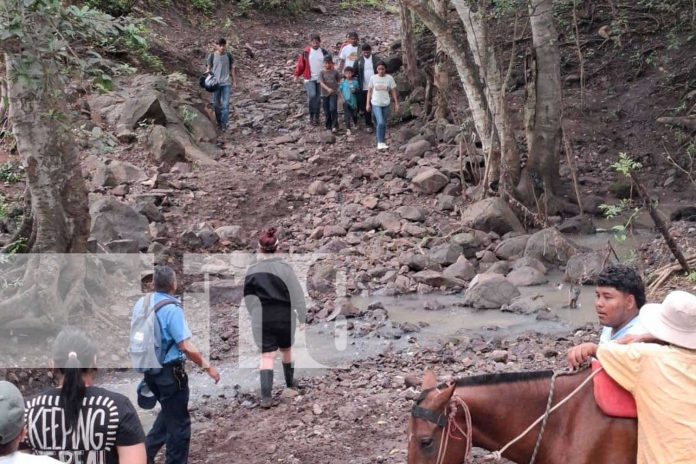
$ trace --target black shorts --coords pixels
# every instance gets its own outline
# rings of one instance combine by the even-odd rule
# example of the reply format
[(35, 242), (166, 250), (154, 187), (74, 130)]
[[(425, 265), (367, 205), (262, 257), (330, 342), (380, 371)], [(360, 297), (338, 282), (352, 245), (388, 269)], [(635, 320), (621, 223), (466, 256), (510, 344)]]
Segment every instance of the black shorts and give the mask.
[(259, 327), (255, 325), (253, 329), (254, 340), (263, 353), (273, 352), (279, 349), (284, 349), (291, 348), (294, 343), (294, 331), (290, 322), (268, 322)]

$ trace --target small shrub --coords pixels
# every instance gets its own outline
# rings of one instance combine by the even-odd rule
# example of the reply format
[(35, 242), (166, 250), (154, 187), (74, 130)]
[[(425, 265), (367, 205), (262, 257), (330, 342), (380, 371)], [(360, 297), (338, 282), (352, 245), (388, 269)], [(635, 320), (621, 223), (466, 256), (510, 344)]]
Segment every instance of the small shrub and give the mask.
[(0, 180), (6, 184), (11, 184), (16, 183), (22, 180), (24, 173), (24, 168), (20, 165), (14, 165), (8, 162), (0, 165)]
[(126, 16), (131, 12), (133, 7), (137, 0), (85, 0), (85, 5), (86, 5), (92, 8), (98, 9), (114, 17)]

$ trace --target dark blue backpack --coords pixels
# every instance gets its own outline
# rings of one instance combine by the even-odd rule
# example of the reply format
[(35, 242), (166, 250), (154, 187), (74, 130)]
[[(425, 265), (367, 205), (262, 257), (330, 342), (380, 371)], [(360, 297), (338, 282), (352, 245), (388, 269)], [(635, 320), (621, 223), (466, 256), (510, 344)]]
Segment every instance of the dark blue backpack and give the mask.
[(161, 372), (164, 359), (169, 347), (162, 347), (162, 334), (159, 321), (156, 316), (158, 311), (163, 307), (170, 304), (181, 306), (177, 300), (170, 298), (164, 299), (152, 307), (150, 305), (153, 293), (148, 293), (144, 298), (143, 304), (139, 311), (134, 311), (132, 320), (129, 341), (129, 352), (134, 369), (138, 372), (155, 375)]

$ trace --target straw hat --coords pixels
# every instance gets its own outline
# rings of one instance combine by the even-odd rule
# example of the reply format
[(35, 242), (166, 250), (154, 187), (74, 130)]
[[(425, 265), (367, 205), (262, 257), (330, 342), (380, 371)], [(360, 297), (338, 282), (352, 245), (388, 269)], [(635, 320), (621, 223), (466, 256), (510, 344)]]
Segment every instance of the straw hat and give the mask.
[(643, 306), (640, 313), (641, 323), (650, 334), (663, 341), (682, 347), (690, 349), (696, 349), (696, 295), (681, 291), (673, 291), (667, 295), (662, 303), (651, 303)]

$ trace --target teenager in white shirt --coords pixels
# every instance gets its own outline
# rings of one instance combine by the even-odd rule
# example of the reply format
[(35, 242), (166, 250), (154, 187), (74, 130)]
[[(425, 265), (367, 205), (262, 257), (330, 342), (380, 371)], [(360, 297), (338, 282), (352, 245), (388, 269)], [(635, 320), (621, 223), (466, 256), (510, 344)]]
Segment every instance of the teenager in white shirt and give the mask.
[(393, 98), (395, 111), (400, 109), (397, 90), (395, 81), (391, 75), (386, 74), (386, 65), (383, 61), (377, 64), (377, 74), (372, 76), (370, 80), (366, 107), (366, 111), (372, 111), (373, 116), (376, 126), (377, 150), (384, 150), (388, 148), (386, 141), (386, 128), (390, 113), (391, 98)]

